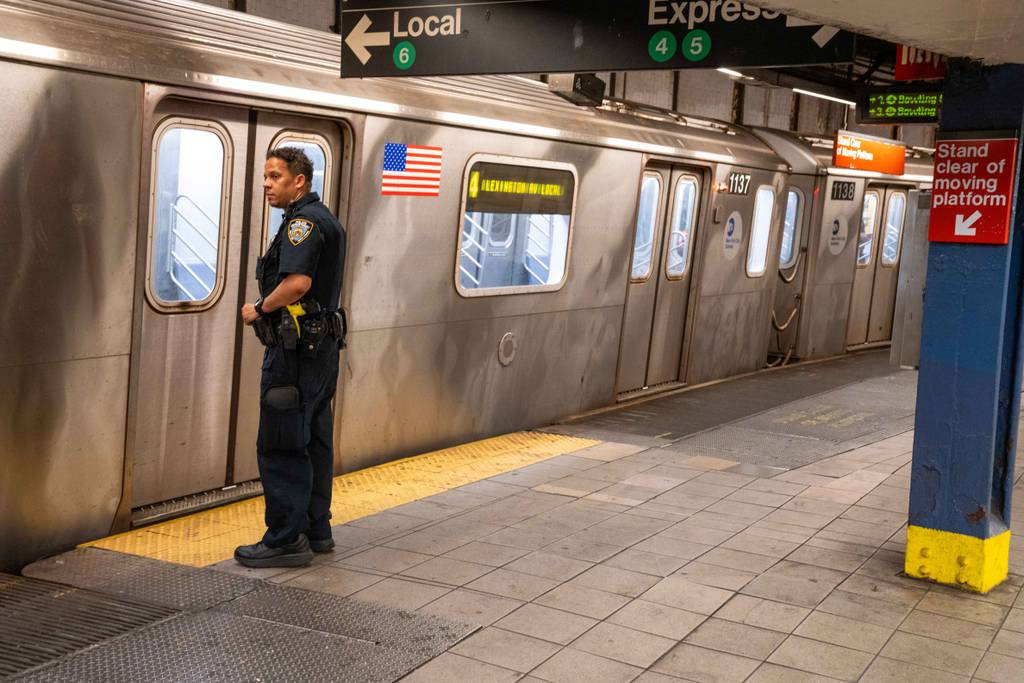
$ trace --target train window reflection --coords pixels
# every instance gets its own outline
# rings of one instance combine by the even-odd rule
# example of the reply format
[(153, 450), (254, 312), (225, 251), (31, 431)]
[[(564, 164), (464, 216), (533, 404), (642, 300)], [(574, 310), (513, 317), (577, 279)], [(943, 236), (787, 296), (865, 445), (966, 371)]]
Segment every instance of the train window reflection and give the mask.
[(774, 207), (775, 195), (773, 188), (769, 186), (763, 186), (758, 189), (755, 200), (751, 233), (751, 239), (747, 259), (746, 269), (748, 277), (760, 277), (766, 272), (767, 255), (771, 232), (771, 220)]
[(158, 304), (202, 304), (215, 298), (220, 267), (227, 150), (226, 134), (211, 123), (178, 120), (165, 125), (158, 134), (154, 164), (154, 183), (151, 231), (149, 292)]
[(797, 189), (789, 189), (787, 196), (787, 201), (782, 234), (782, 242), (780, 251), (779, 268), (784, 269), (792, 268), (796, 263), (799, 251), (800, 227), (802, 220), (802, 195)]
[(906, 205), (906, 195), (899, 193), (895, 193), (890, 196), (888, 203), (882, 245), (881, 266), (892, 267), (898, 262), (902, 230), (904, 222)]
[(670, 278), (682, 278), (688, 271), (690, 248), (696, 216), (698, 184), (697, 179), (691, 176), (682, 176), (677, 183), (674, 198), (666, 274)]
[(643, 179), (641, 189), (636, 225), (636, 230), (631, 271), (631, 280), (637, 282), (646, 280), (650, 275), (652, 269), (653, 249), (661, 192), (661, 178), (659, 174), (653, 173), (645, 173)]
[(483, 161), (473, 162), (468, 175), (456, 275), (457, 289), (465, 296), (487, 295), (558, 289), (564, 280), (569, 254), (571, 218), (575, 195), (575, 174), (566, 165), (535, 166), (502, 159), (502, 163)]
[(868, 267), (871, 263), (879, 197), (878, 192), (869, 192), (865, 194), (861, 225), (858, 241), (857, 258), (857, 267)]
[[(328, 203), (329, 199), (325, 194), (326, 179), (329, 169), (328, 143), (322, 137), (308, 134), (285, 133), (277, 138), (271, 147), (275, 149), (282, 147), (297, 147), (306, 153), (313, 165), (313, 177), (311, 181), (311, 189), (319, 194), (324, 203)], [(267, 219), (265, 231), (265, 246), (269, 246), (279, 230), (285, 210), (268, 206)]]

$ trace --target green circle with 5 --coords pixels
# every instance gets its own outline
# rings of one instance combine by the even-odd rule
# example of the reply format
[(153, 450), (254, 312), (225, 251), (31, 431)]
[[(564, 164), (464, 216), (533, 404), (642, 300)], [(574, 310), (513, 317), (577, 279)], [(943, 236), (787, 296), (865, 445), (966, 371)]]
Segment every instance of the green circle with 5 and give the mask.
[(402, 70), (406, 70), (413, 66), (416, 58), (416, 50), (412, 43), (408, 41), (402, 41), (395, 46), (393, 54), (393, 60), (396, 67)]
[(660, 62), (664, 62), (672, 58), (676, 52), (677, 44), (677, 40), (674, 34), (668, 31), (659, 31), (653, 35), (649, 42), (648, 46), (649, 56), (655, 61)]
[(711, 37), (706, 31), (699, 29), (695, 29), (686, 34), (681, 44), (681, 51), (683, 55), (687, 60), (695, 62), (703, 60), (709, 53), (711, 49)]

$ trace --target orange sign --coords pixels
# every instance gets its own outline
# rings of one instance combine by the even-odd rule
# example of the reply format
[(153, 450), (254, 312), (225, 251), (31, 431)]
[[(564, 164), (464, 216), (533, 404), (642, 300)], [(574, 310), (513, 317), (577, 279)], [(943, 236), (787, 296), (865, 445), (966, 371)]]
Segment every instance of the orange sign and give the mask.
[(905, 159), (906, 149), (904, 145), (896, 142), (841, 130), (837, 134), (833, 152), (833, 165), (837, 167), (895, 175), (903, 175), (905, 168)]

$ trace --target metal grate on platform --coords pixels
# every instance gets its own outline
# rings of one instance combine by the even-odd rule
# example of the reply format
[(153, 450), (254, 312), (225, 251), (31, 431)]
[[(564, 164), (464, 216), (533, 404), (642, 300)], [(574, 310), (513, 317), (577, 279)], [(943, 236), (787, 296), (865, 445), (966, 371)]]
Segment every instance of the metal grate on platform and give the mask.
[(405, 650), (426, 656), (437, 656), (475, 631), (478, 627), (432, 616), (403, 611), (367, 602), (303, 589), (267, 584), (261, 589), (222, 606), (221, 611), (263, 619), (364, 640), (394, 649)]
[(22, 570), (26, 576), (52, 581), (105, 593), (121, 598), (140, 601), (180, 610), (201, 610), (221, 604), (256, 590), (263, 583), (257, 580), (216, 571), (199, 569), (95, 548), (81, 548), (76, 550), (32, 564)]
[(144, 683), (174, 681), (183, 683), (219, 681), (351, 681), (355, 683), (392, 682), (421, 664), (425, 657), (406, 651), (396, 650), (345, 637), (237, 615), (209, 611), (196, 614), (184, 614), (31, 672), (19, 680), (25, 682), (91, 681)]
[(66, 655), (109, 640), (172, 616), (175, 610), (22, 577), (0, 575), (0, 678), (12, 676), (46, 664)]

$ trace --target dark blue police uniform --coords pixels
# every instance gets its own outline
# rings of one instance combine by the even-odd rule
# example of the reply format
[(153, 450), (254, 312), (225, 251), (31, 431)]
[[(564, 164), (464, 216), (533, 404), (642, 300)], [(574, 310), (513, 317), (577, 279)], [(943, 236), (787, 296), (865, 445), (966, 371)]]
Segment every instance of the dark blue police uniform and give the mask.
[[(336, 340), (328, 336), (313, 350), (303, 346), (288, 350), (281, 342), (267, 347), (262, 368), (259, 434), (257, 442), (258, 465), (266, 502), (264, 545), (275, 549), (292, 543), (305, 533), (312, 542), (331, 539), (330, 510), (333, 474), (333, 415), (331, 403), (335, 393), (339, 364), (339, 348)], [(324, 312), (338, 309), (346, 246), (345, 230), (313, 191), (288, 206), (277, 234), (256, 268), (261, 296), (267, 297), (289, 273), (311, 276), (313, 285), (303, 299), (308, 309), (314, 300)], [(282, 309), (271, 314), (275, 324), (289, 311)]]

